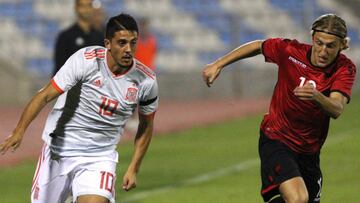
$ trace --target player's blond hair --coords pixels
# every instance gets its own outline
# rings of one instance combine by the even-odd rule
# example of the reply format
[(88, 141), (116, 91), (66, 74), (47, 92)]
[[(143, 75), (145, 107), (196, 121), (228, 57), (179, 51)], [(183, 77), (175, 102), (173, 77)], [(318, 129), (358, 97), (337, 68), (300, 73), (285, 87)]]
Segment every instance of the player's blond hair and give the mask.
[(317, 18), (313, 23), (311, 27), (312, 33), (313, 36), (316, 32), (323, 32), (329, 34), (334, 35), (340, 38), (342, 41), (344, 45), (343, 49), (346, 49), (350, 46), (348, 45), (350, 40), (347, 36), (347, 29), (346, 22), (341, 18), (335, 14), (326, 14)]

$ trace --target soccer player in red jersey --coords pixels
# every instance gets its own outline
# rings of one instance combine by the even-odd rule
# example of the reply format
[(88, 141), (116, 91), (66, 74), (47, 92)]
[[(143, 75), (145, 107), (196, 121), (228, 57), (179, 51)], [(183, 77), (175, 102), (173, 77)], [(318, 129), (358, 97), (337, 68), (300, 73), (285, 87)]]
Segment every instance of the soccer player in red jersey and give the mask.
[(209, 87), (219, 75), (222, 69), (233, 62), (260, 54), (264, 55), (266, 62), (278, 64), (278, 80), (275, 87), (268, 113), (264, 117), (260, 127), (259, 151), (261, 162), (261, 168), (262, 186), (261, 193), (265, 202), (289, 202), (293, 203), (320, 202), (322, 182), (322, 177), (319, 158), (320, 150), (327, 136), (330, 118), (338, 118), (344, 110), (344, 106), (350, 101), (351, 91), (355, 78), (356, 68), (352, 61), (340, 52), (348, 47), (347, 27), (344, 20), (333, 14), (325, 14), (315, 20), (312, 26), (312, 45), (304, 44), (294, 40), (275, 38), (264, 40), (258, 40), (247, 43), (239, 47), (205, 67), (203, 71), (203, 79)]

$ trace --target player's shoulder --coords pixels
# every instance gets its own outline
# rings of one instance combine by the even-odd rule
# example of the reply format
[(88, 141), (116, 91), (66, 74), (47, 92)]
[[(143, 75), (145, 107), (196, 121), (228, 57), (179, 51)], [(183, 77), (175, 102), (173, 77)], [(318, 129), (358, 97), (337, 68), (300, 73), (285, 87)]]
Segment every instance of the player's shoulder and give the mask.
[(310, 47), (310, 45), (300, 42), (296, 39), (282, 38), (283, 43), (287, 44), (289, 47), (293, 47), (299, 49), (305, 48), (306, 49)]
[(291, 50), (293, 48), (297, 49), (301, 49), (304, 48), (304, 49), (308, 48), (308, 45), (305, 44), (300, 42), (296, 39), (284, 38), (280, 38), (281, 37), (277, 38), (271, 38), (267, 39), (262, 43), (268, 43), (272, 46), (276, 46), (276, 47), (284, 49), (284, 50), (289, 49)]
[(156, 80), (156, 75), (154, 71), (139, 61), (140, 60), (134, 59), (135, 67), (134, 66), (135, 71), (144, 77), (144, 79), (155, 80)]
[(339, 57), (338, 59), (341, 64), (346, 64), (350, 65), (355, 66), (355, 65), (352, 60), (345, 55), (346, 54), (340, 53)]
[(280, 38), (282, 42), (283, 46), (288, 53), (292, 53), (293, 54), (297, 53), (301, 54), (306, 54), (311, 47), (311, 45), (304, 43), (300, 42), (296, 39), (282, 38)]
[(80, 49), (75, 53), (73, 54), (72, 59), (75, 63), (80, 65), (80, 63), (82, 67), (83, 65), (82, 69), (87, 70), (93, 69), (94, 68), (98, 68), (96, 67), (97, 65), (95, 64), (99, 64), (98, 62), (105, 59), (106, 50), (104, 47), (100, 46), (88, 46), (90, 47), (85, 47)]
[(339, 68), (343, 67), (346, 68), (349, 72), (354, 73), (356, 72), (356, 66), (351, 59), (346, 56), (345, 54), (341, 53), (339, 54), (341, 55), (339, 55), (337, 63)]
[(80, 49), (76, 52), (74, 53), (72, 57), (76, 60), (79, 61), (83, 61), (83, 63), (92, 63), (97, 60), (104, 60), (105, 58), (106, 50), (104, 47), (100, 46), (89, 46)]
[(101, 60), (105, 59), (106, 48), (101, 46), (90, 46), (82, 49), (83, 53), (83, 57), (87, 60)]

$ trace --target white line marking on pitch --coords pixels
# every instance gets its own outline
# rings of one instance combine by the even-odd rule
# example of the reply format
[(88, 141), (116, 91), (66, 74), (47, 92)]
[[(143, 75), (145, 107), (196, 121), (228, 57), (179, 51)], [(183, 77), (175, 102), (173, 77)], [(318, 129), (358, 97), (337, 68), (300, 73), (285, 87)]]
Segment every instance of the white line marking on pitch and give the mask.
[[(127, 203), (146, 198), (152, 195), (158, 194), (165, 193), (172, 190), (177, 188), (195, 185), (203, 183), (222, 177), (226, 176), (230, 174), (236, 173), (258, 166), (260, 161), (259, 158), (254, 158), (239, 163), (235, 165), (225, 168), (211, 172), (202, 174), (180, 182), (181, 183), (174, 184), (138, 192), (133, 195), (121, 199), (121, 202)], [(350, 130), (345, 132), (336, 134), (330, 135), (325, 143), (325, 147), (328, 147), (332, 145), (335, 145), (349, 138), (354, 134), (351, 132), (356, 130)]]
[(127, 198), (122, 199), (121, 201), (125, 203), (126, 202), (130, 202), (148, 197), (148, 196), (156, 194), (164, 193), (177, 188), (182, 187), (200, 184), (221, 177), (234, 173), (246, 170), (247, 169), (252, 168), (258, 165), (259, 165), (259, 159), (255, 158), (254, 158), (229, 167), (218, 170), (208, 173), (203, 174), (180, 182), (180, 183), (157, 188), (139, 192)]

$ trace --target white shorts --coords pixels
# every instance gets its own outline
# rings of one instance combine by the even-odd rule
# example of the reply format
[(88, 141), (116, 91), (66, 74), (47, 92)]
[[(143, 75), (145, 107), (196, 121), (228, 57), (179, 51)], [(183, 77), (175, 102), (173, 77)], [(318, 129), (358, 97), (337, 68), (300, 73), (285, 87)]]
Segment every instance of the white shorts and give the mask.
[(114, 157), (118, 156), (116, 151), (111, 155), (104, 157), (76, 157), (62, 158), (58, 160), (51, 159), (51, 155), (49, 147), (45, 144), (42, 150), (34, 176), (31, 193), (31, 203), (63, 203), (72, 194), (74, 202), (80, 195), (99, 195), (105, 197), (110, 200), (111, 203), (115, 203), (115, 189), (114, 189), (116, 177), (116, 162)]

